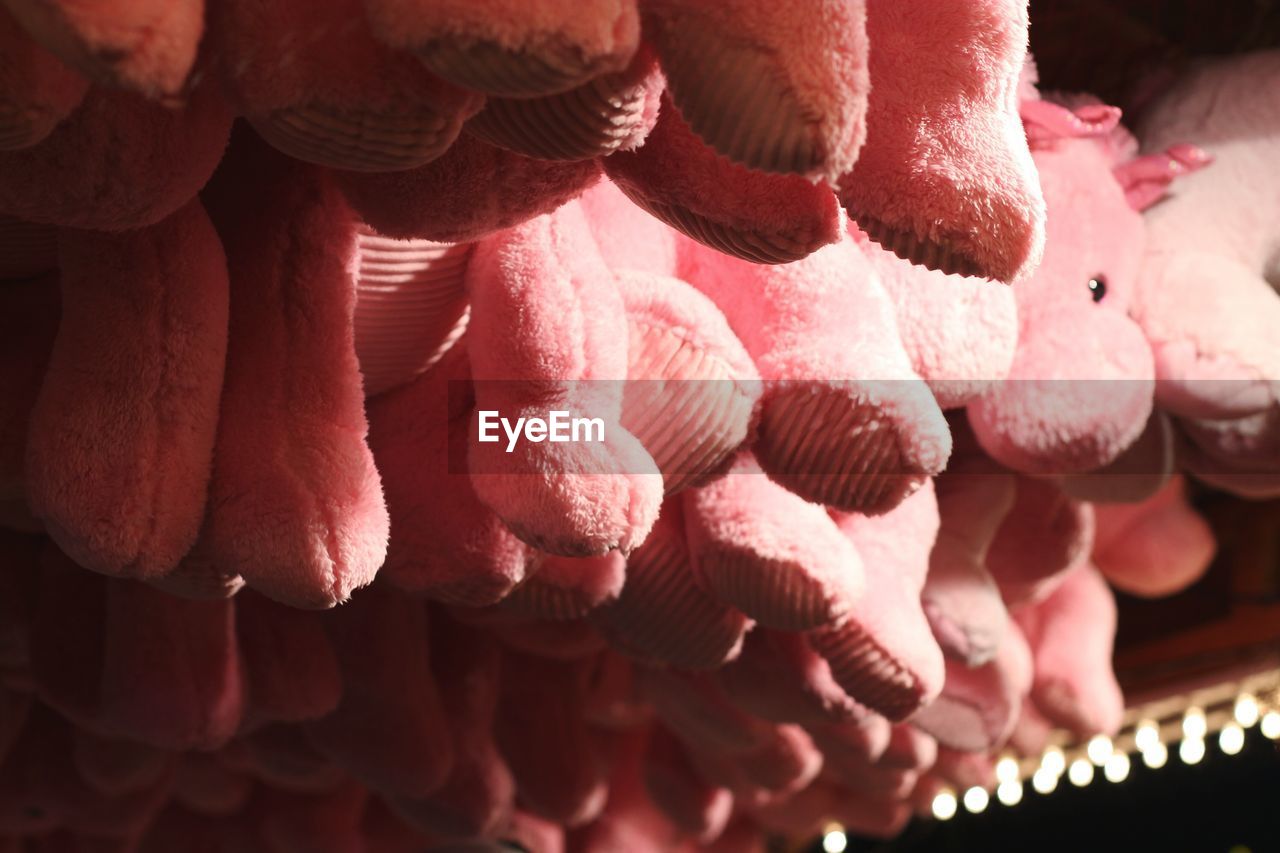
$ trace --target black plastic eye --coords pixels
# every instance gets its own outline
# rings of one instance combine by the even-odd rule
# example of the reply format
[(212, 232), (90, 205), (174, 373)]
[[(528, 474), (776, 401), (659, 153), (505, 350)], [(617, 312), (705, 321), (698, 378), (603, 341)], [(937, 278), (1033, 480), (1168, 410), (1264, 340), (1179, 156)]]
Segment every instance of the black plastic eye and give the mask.
[(1099, 274), (1088, 280), (1088, 288), (1095, 303), (1102, 301), (1107, 292), (1107, 285), (1105, 276)]

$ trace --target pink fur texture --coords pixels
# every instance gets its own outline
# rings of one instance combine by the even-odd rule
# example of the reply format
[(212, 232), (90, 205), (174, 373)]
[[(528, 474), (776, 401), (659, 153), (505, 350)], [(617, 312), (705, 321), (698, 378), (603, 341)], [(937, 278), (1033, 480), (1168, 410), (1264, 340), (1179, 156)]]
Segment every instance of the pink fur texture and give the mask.
[(480, 109), (484, 99), (449, 85), (433, 75), (411, 56), (391, 50), (373, 37), (364, 18), (361, 0), (334, 0), (318, 5), (292, 0), (267, 4), (229, 0), (213, 5), (212, 32), (218, 50), (222, 75), (238, 106), (263, 137), (290, 155), (329, 166), (366, 171), (389, 171), (420, 166), (440, 156), (457, 137), (465, 120)]
[(156, 578), (171, 571), (194, 544), (205, 510), (227, 345), (228, 289), (226, 261), (216, 233), (199, 202), (193, 202), (158, 225), (117, 235), (64, 230), (60, 239), (62, 314), (57, 341), (32, 416), (26, 459), (30, 504), (60, 546), (86, 567), (119, 577)]
[(756, 263), (776, 264), (797, 260), (838, 239), (843, 222), (837, 201), (829, 188), (811, 183), (796, 175), (767, 175), (730, 163), (698, 139), (668, 99), (663, 100), (657, 122), (642, 146), (634, 151), (616, 153), (602, 161), (607, 174), (633, 202), (677, 230), (717, 250)]
[(178, 96), (188, 81), (204, 29), (205, 0), (131, 0), (127, 2), (76, 2), (72, 0), (4, 0), (9, 12), (45, 47), (98, 82), (131, 89), (153, 98)]
[(75, 112), (38, 145), (17, 151), (0, 152), (0, 212), (35, 222), (90, 229), (114, 231), (150, 226), (182, 207), (201, 189), (222, 157), (233, 116), (214, 84), (198, 85), (181, 109), (169, 109), (152, 103), (137, 94), (94, 88)]
[(851, 221), (850, 230), (894, 305), (899, 335), (916, 373), (925, 380), (943, 410), (966, 406), (992, 386), (1007, 377), (1013, 363), (1018, 337), (1017, 303), (1013, 289), (988, 280), (964, 278), (908, 263), (869, 239)]
[(916, 376), (897, 333), (892, 305), (852, 238), (848, 236), (797, 263), (775, 266), (753, 265), (712, 252), (688, 240), (681, 244), (680, 273), (717, 303), (755, 361), (765, 385), (760, 433), (754, 449), (762, 466), (776, 480), (803, 497), (848, 511), (883, 512), (893, 507), (944, 466), (950, 451), (950, 436), (940, 410), (925, 384)]
[(1014, 281), (1036, 268), (1044, 240), (1045, 210), (1017, 112), (1018, 82), (1028, 47), (1026, 0), (982, 0), (921, 14), (892, 0), (867, 0), (867, 32), (871, 43), (866, 142), (852, 171), (840, 180), (840, 199), (860, 228), (903, 258), (944, 272)]
[(235, 571), (260, 592), (296, 606), (324, 608), (345, 600), (355, 588), (368, 584), (385, 558), (389, 523), (377, 470), (364, 440), (367, 430), (360, 377), (353, 342), (355, 232), (352, 215), (330, 183), (314, 169), (291, 163), (246, 136), (206, 197), (227, 251), (231, 284), (230, 343), (208, 512), (198, 548), (223, 569)]
[(30, 38), (8, 11), (0, 7), (0, 46), (6, 61), (0, 72), (0, 150), (23, 148), (39, 143), (79, 105), (89, 87), (87, 81)]
[(488, 239), (478, 247), (467, 278), (474, 311), (467, 341), (476, 388), (476, 411), (495, 411), (513, 423), (520, 417), (546, 417), (551, 409), (602, 419), (603, 441), (553, 444), (524, 441), (507, 453), (501, 442), (479, 442), (478, 413), (473, 419), (468, 457), (476, 494), (521, 537), (542, 550), (566, 556), (599, 555), (616, 548), (626, 552), (640, 544), (654, 522), (663, 490), (656, 465), (637, 439), (621, 426), (622, 382), (628, 365), (624, 310), (611, 275), (596, 249), (581, 209), (570, 206)]
[(651, 0), (643, 5), (648, 27), (646, 34), (653, 40), (663, 64), (673, 101), (697, 135), (734, 163), (767, 172), (792, 173), (832, 183), (854, 165), (864, 138), (868, 80), (864, 1), (807, 0), (799, 5), (760, 4), (742, 0), (713, 4), (684, 3), (673, 0)]
[(630, 0), (545, 0), (537, 3), (509, 0), (365, 0), (365, 7), (375, 32), (391, 46), (416, 52), (433, 72), (456, 83), (491, 95), (524, 97), (551, 94), (569, 89), (599, 75), (624, 69), (639, 44), (640, 22), (636, 4)]

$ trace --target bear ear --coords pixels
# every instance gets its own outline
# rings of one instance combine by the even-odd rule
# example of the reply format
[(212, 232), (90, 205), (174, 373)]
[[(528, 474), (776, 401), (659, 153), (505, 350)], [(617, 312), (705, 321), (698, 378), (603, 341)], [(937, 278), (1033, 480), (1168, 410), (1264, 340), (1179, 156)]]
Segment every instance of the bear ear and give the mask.
[(1170, 183), (1177, 178), (1203, 168), (1212, 162), (1213, 156), (1197, 146), (1189, 144), (1179, 144), (1159, 153), (1137, 157), (1114, 167), (1113, 174), (1124, 191), (1129, 204), (1136, 210), (1144, 210), (1163, 198)]
[(1057, 140), (1068, 138), (1097, 138), (1110, 134), (1119, 124), (1121, 113), (1119, 108), (1101, 104), (1081, 104), (1073, 108), (1046, 100), (1024, 100), (1019, 108), (1030, 145), (1033, 149), (1047, 147)]

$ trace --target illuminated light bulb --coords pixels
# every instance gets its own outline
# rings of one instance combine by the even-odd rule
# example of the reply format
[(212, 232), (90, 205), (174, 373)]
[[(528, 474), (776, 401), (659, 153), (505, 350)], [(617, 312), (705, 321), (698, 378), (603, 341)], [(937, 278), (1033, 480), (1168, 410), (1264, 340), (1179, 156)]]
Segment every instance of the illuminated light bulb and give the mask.
[(1034, 790), (1041, 794), (1048, 794), (1054, 791), (1058, 782), (1059, 773), (1054, 772), (1045, 767), (1041, 767), (1034, 774), (1032, 778), (1032, 785)]
[(1242, 694), (1236, 700), (1233, 713), (1236, 721), (1241, 726), (1247, 728), (1257, 723), (1260, 715), (1259, 705), (1255, 697), (1249, 694)]
[(1263, 735), (1270, 739), (1275, 739), (1280, 738), (1280, 712), (1273, 711), (1269, 711), (1261, 717), (1260, 729)]
[(1159, 742), (1159, 729), (1158, 724), (1150, 720), (1145, 720), (1140, 722), (1135, 732), (1135, 744), (1140, 752), (1145, 752)]
[(1242, 750), (1245, 740), (1244, 730), (1239, 723), (1228, 723), (1220, 732), (1218, 741), (1221, 751), (1228, 755), (1236, 755)]
[(1088, 743), (1086, 753), (1089, 759), (1094, 765), (1102, 766), (1113, 753), (1113, 744), (1110, 738), (1105, 735), (1095, 735)]
[(1014, 779), (1002, 782), (998, 786), (996, 792), (997, 799), (1005, 806), (1013, 806), (1018, 804), (1022, 800), (1023, 794), (1023, 787), (1020, 781)]
[(975, 786), (968, 789), (963, 796), (963, 802), (964, 806), (970, 813), (979, 814), (983, 812), (987, 807), (989, 803), (989, 794), (984, 788)]
[(1185, 738), (1191, 740), (1202, 740), (1207, 732), (1207, 722), (1203, 711), (1198, 708), (1191, 708), (1185, 713), (1182, 724), (1183, 733)]
[(847, 848), (848, 842), (846, 834), (842, 830), (836, 829), (825, 833), (822, 840), (822, 848), (825, 853), (843, 853)]
[(1108, 782), (1117, 783), (1124, 781), (1129, 775), (1131, 764), (1128, 754), (1124, 752), (1116, 752), (1106, 760), (1103, 769), (1104, 775)]
[(1094, 765), (1087, 760), (1083, 759), (1077, 759), (1071, 763), (1067, 772), (1068, 778), (1072, 784), (1078, 787), (1084, 787), (1092, 782), (1094, 775)]
[(1185, 764), (1192, 765), (1199, 763), (1203, 758), (1206, 750), (1204, 740), (1199, 738), (1189, 738), (1182, 741), (1179, 748), (1179, 755), (1181, 759)]
[(1045, 751), (1042, 757), (1041, 765), (1041, 769), (1045, 770), (1054, 776), (1060, 776), (1065, 769), (1066, 763), (1064, 754), (1060, 748), (1056, 746), (1050, 746)]
[(949, 820), (956, 814), (957, 808), (957, 801), (954, 793), (948, 790), (942, 790), (934, 798), (932, 802), (932, 812), (936, 819), (943, 820)]
[(1002, 783), (1019, 780), (1019, 764), (1017, 760), (1011, 756), (1004, 756), (997, 763), (995, 769), (995, 774), (998, 781)]
[(1144, 764), (1151, 769), (1158, 769), (1162, 767), (1166, 764), (1168, 757), (1168, 750), (1164, 743), (1157, 741), (1154, 745), (1143, 751), (1142, 756)]

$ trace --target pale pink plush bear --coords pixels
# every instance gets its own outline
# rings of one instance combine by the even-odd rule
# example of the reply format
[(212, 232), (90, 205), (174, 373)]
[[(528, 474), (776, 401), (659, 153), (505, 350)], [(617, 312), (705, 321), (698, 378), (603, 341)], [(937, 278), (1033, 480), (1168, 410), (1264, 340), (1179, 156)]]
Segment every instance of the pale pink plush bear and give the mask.
[(1142, 143), (1144, 167), (1158, 182), (1161, 172), (1182, 171), (1189, 157), (1214, 159), (1212, 168), (1180, 179), (1167, 198), (1147, 213), (1148, 245), (1132, 311), (1151, 341), (1155, 355), (1157, 404), (1179, 418), (1192, 446), (1182, 461), (1189, 470), (1213, 484), (1247, 494), (1276, 494), (1280, 487), (1280, 349), (1274, 333), (1280, 322), (1280, 297), (1276, 294), (1280, 237), (1275, 225), (1280, 209), (1272, 165), (1280, 151), (1280, 101), (1274, 93), (1280, 82), (1280, 51), (1267, 51), (1204, 62), (1185, 74), (1142, 115), (1137, 130)]
[(1022, 111), (1050, 213), (1044, 259), (1036, 274), (1015, 286), (1020, 326), (1018, 347), (1009, 377), (967, 409), (980, 444), (997, 460), (1014, 469), (1041, 475), (1061, 475), (1098, 469), (1115, 460), (1143, 432), (1152, 409), (1155, 371), (1151, 349), (1142, 330), (1128, 315), (1144, 247), (1143, 220), (1136, 207), (1149, 198), (1140, 170), (1123, 162), (1132, 152), (1127, 135), (1119, 128), (1120, 111), (1083, 98), (1067, 105), (1034, 99), (1024, 101)]

